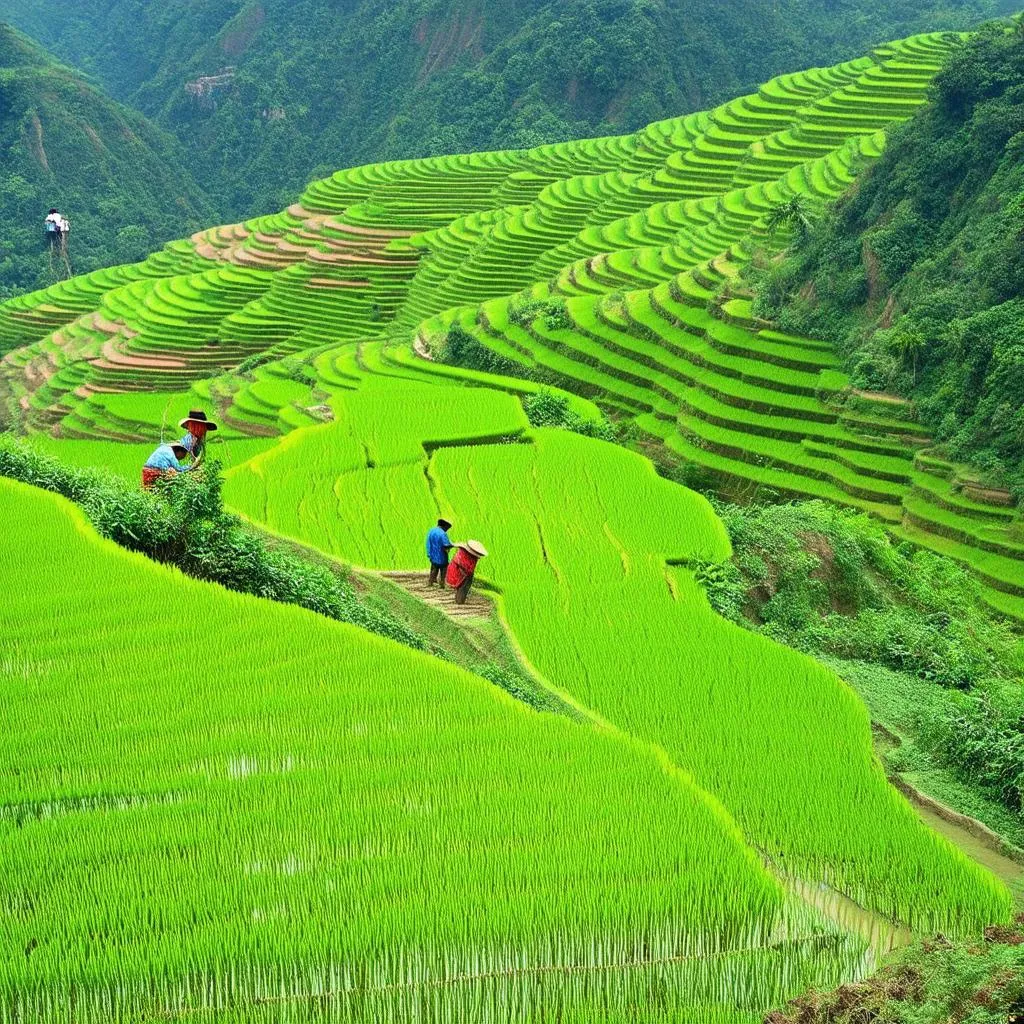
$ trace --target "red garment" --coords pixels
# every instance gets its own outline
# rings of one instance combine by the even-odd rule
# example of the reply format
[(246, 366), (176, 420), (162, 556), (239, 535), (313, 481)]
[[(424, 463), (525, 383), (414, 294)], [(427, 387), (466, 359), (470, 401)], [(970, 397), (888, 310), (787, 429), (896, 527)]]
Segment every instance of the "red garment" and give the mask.
[(155, 468), (145, 467), (142, 470), (142, 485), (143, 489), (148, 489), (152, 487), (153, 483), (163, 475), (163, 471)]
[(457, 588), (463, 584), (467, 578), (474, 574), (478, 558), (463, 548), (457, 548), (455, 555), (448, 567), (446, 578), (448, 585)]

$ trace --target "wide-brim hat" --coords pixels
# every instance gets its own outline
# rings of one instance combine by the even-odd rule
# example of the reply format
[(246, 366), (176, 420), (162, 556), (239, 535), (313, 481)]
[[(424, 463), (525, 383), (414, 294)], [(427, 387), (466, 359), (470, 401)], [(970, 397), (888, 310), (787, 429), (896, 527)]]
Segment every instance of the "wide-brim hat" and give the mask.
[(444, 530), (450, 529), (453, 523), (442, 517), (437, 520), (437, 526)]
[(190, 450), (187, 446), (177, 442), (173, 442), (168, 446), (173, 450), (171, 451), (180, 452), (184, 454), (190, 454)]
[(200, 410), (190, 410), (189, 415), (180, 421), (179, 427), (187, 429), (189, 423), (192, 422), (200, 424), (206, 427), (208, 431), (214, 431), (218, 429), (218, 425), (213, 421), (208, 419), (204, 411)]
[(474, 540), (470, 540), (457, 545), (477, 557), (486, 557), (488, 553), (485, 547), (478, 541)]

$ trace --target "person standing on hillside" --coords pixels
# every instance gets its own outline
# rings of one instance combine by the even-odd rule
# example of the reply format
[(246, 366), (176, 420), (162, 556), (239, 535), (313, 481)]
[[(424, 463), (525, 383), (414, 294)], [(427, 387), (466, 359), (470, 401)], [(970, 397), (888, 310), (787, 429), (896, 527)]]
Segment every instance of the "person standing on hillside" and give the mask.
[(444, 518), (439, 518), (436, 525), (429, 531), (426, 540), (426, 551), (430, 564), (429, 586), (439, 582), (442, 590), (445, 586), (445, 575), (447, 571), (449, 562), (449, 553), (453, 546), (446, 532), (451, 529), (452, 524)]
[(190, 410), (189, 415), (180, 421), (179, 426), (187, 431), (180, 440), (180, 444), (189, 452), (196, 461), (200, 461), (204, 455), (206, 438), (207, 434), (218, 429), (218, 425), (213, 420), (208, 420), (204, 411), (200, 410)]
[(184, 463), (179, 461), (188, 454), (188, 450), (182, 443), (161, 444), (147, 460), (142, 470), (142, 489), (150, 489), (157, 480), (164, 477), (172, 477), (179, 473), (187, 472), (195, 468), (196, 463)]
[(460, 605), (465, 603), (475, 575), (475, 570), (479, 559), (487, 556), (488, 552), (480, 542), (474, 540), (470, 540), (456, 545), (457, 551), (447, 570), (447, 583), (455, 589), (455, 603)]

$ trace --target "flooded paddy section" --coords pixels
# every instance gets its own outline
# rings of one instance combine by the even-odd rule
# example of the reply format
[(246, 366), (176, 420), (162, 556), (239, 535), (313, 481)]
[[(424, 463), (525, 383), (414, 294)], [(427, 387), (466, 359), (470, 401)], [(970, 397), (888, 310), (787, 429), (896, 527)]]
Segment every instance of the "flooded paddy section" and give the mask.
[[(996, 836), (994, 840), (981, 831), (970, 828), (940, 811), (936, 801), (915, 799), (914, 795), (908, 794), (918, 814), (927, 825), (945, 837), (972, 859), (986, 868), (1002, 880), (1010, 890), (1018, 906), (1024, 906), (1024, 862), (1012, 855), (1007, 847)], [(957, 818), (965, 817), (952, 812)]]

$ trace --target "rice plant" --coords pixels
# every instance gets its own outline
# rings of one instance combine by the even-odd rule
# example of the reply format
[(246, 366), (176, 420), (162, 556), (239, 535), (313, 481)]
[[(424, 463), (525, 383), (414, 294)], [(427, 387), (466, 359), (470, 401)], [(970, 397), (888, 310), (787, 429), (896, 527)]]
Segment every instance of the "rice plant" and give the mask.
[(5, 854), (0, 931), (8, 954), (0, 971), (0, 1020), (40, 1020), (113, 1021), (142, 1019), (369, 1019), (541, 1019), (602, 1008), (624, 1015), (659, 992), (643, 1019), (670, 1020), (685, 1007), (759, 1010), (818, 980), (827, 981), (862, 963), (863, 945), (795, 905), (749, 849), (727, 813), (683, 773), (667, 770), (647, 745), (604, 727), (532, 712), (477, 677), (349, 627), (192, 581), (96, 538), (73, 507), (55, 496), (0, 481), (0, 495), (14, 525), (0, 543), (4, 690), (0, 819)]

